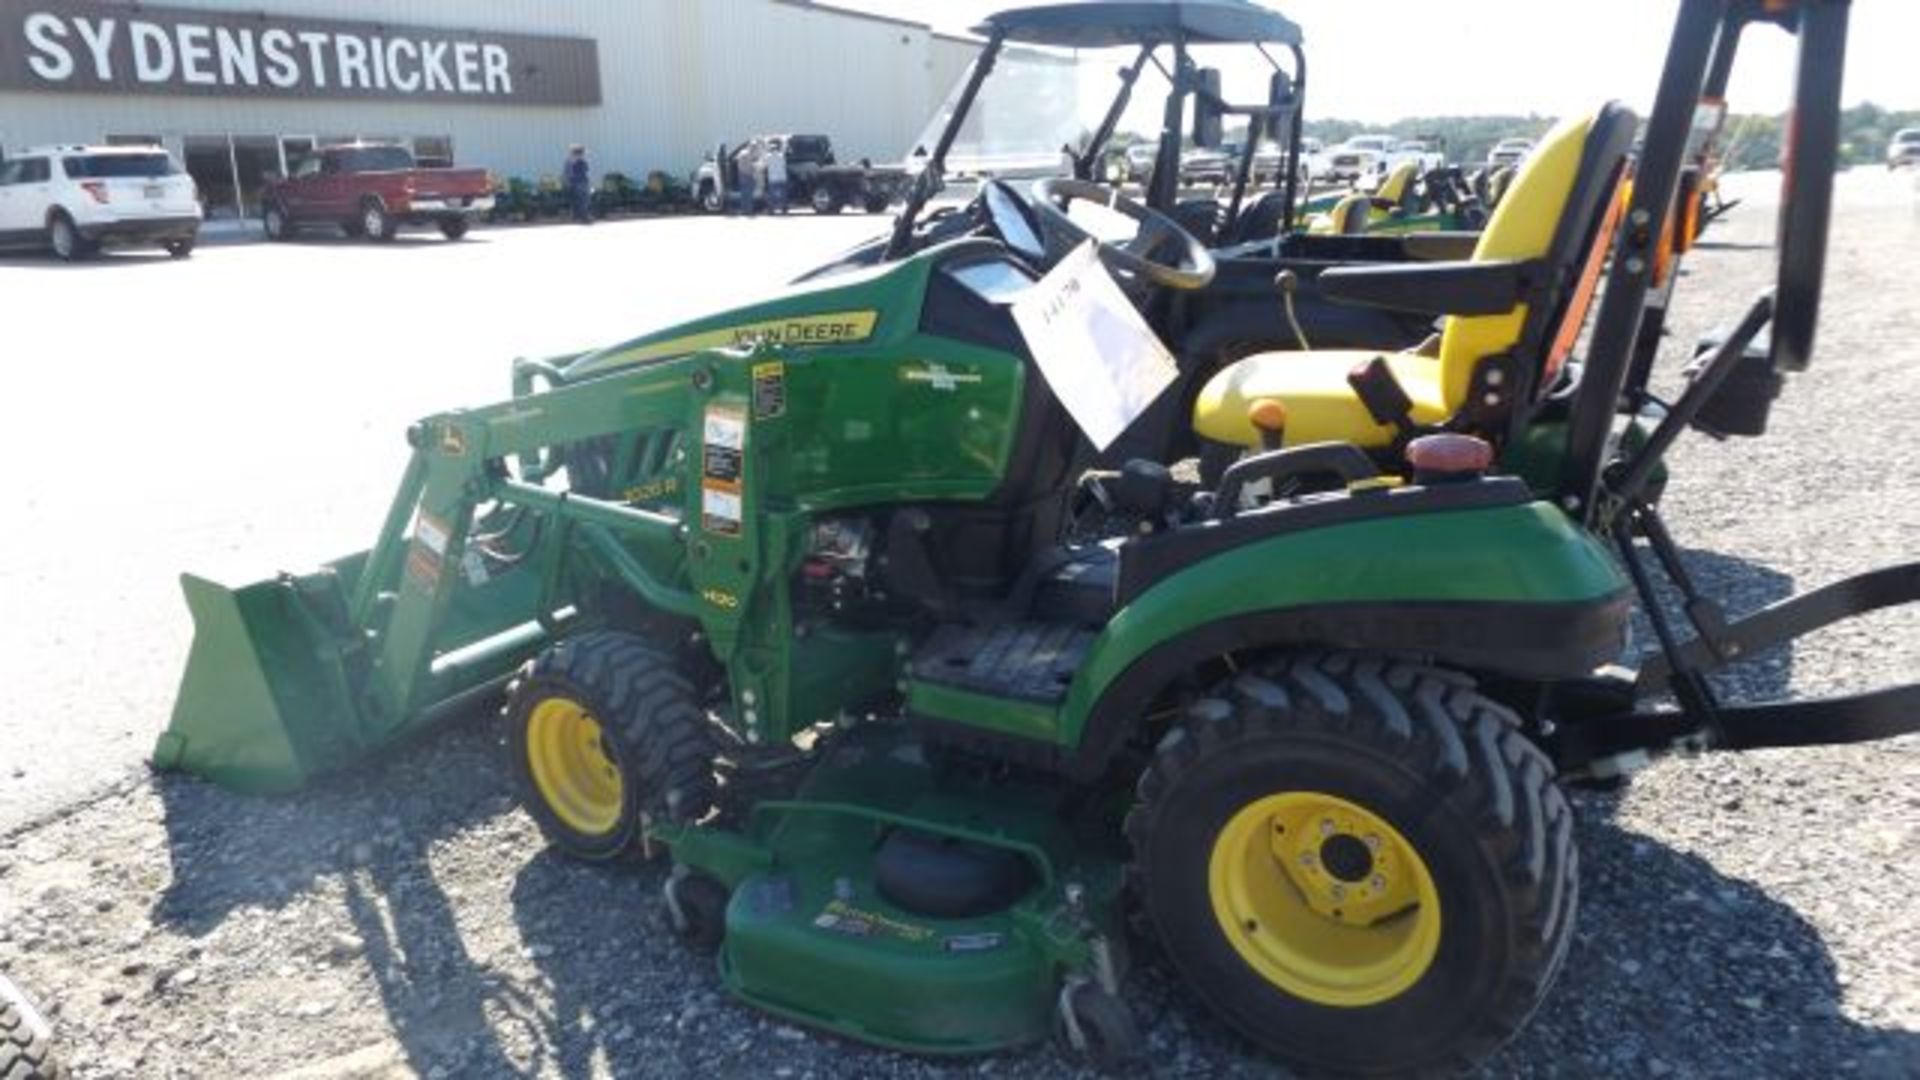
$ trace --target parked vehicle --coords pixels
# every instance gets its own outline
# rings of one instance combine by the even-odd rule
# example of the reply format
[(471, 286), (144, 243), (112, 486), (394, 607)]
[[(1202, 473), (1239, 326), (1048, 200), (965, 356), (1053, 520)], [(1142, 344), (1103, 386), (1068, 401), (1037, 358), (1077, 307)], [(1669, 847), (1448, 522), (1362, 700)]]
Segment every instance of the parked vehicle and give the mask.
[(1396, 143), (1397, 139), (1388, 135), (1364, 135), (1352, 137), (1332, 149), (1329, 155), (1328, 176), (1335, 181), (1350, 182), (1377, 171)]
[(1403, 164), (1412, 164), (1423, 175), (1445, 167), (1447, 163), (1442, 141), (1430, 138), (1416, 138), (1399, 140), (1382, 170), (1389, 171)]
[(1531, 140), (1523, 138), (1507, 138), (1499, 141), (1489, 153), (1486, 162), (1486, 168), (1489, 173), (1505, 168), (1517, 167), (1532, 152), (1533, 144)]
[(104, 247), (154, 244), (180, 259), (192, 253), (203, 216), (196, 185), (170, 153), (158, 146), (118, 147), (59, 145), (29, 149), (0, 163), (0, 245), (44, 248), (65, 262), (83, 258)]
[[(864, 159), (852, 165), (839, 165), (828, 135), (772, 134), (751, 137), (728, 152), (731, 168), (749, 168), (758, 155), (776, 147), (784, 151), (788, 172), (788, 200), (791, 205), (806, 205), (818, 214), (835, 214), (852, 205), (871, 213), (882, 213), (904, 196), (909, 180), (905, 169), (893, 166), (876, 166)], [(691, 182), (698, 203), (711, 213), (724, 209), (727, 187), (721, 176), (721, 163), (710, 157), (696, 169)]]
[(1204, 148), (1189, 150), (1182, 154), (1180, 166), (1182, 186), (1217, 186), (1226, 184), (1233, 177), (1240, 153), (1238, 144), (1226, 143), (1215, 149)]
[(1303, 182), (1310, 184), (1328, 175), (1331, 168), (1330, 158), (1322, 140), (1312, 137), (1302, 137), (1300, 141), (1300, 169)]
[(1897, 131), (1890, 142), (1886, 157), (1887, 167), (1891, 171), (1908, 166), (1920, 166), (1920, 128), (1910, 128)]
[[(1225, 143), (1216, 149), (1195, 149), (1183, 153), (1181, 160), (1181, 181), (1184, 186), (1223, 186), (1232, 182), (1237, 175), (1244, 148), (1242, 143)], [(1255, 151), (1249, 177), (1256, 186), (1268, 186), (1278, 183), (1285, 169), (1286, 151), (1272, 141), (1262, 141)], [(1301, 171), (1302, 182), (1309, 182), (1305, 157), (1303, 152)], [(1153, 147), (1147, 147), (1147, 171), (1151, 169)]]
[(1127, 169), (1127, 179), (1132, 182), (1143, 183), (1150, 177), (1158, 150), (1157, 144), (1153, 141), (1141, 141), (1128, 146), (1124, 152)]
[(434, 225), (451, 241), (465, 237), (473, 220), (490, 212), (496, 201), (487, 171), (476, 168), (420, 168), (407, 148), (386, 144), (356, 143), (324, 147), (303, 162), (292, 177), (273, 180), (263, 193), (263, 222), (269, 240), (290, 240), (301, 228), (335, 224), (350, 234), (389, 242), (402, 227)]
[(1403, 164), (1411, 164), (1422, 174), (1445, 166), (1445, 155), (1431, 148), (1428, 142), (1417, 139), (1403, 139), (1390, 135), (1376, 134), (1355, 136), (1330, 151), (1327, 174), (1332, 180), (1352, 182), (1368, 176), (1383, 176)]

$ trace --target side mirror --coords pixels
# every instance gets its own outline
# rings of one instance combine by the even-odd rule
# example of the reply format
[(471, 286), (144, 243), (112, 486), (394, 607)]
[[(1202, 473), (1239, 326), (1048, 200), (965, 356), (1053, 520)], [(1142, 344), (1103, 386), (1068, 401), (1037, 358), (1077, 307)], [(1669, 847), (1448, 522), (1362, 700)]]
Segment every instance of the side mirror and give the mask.
[(1203, 69), (1197, 72), (1197, 92), (1194, 102), (1193, 141), (1197, 147), (1209, 149), (1216, 148), (1223, 142), (1223, 114), (1221, 104), (1222, 77), (1218, 69)]
[(1287, 141), (1291, 131), (1291, 125), (1297, 105), (1293, 81), (1285, 71), (1275, 71), (1270, 80), (1268, 106), (1272, 111), (1264, 120), (1264, 130), (1268, 138), (1283, 144)]

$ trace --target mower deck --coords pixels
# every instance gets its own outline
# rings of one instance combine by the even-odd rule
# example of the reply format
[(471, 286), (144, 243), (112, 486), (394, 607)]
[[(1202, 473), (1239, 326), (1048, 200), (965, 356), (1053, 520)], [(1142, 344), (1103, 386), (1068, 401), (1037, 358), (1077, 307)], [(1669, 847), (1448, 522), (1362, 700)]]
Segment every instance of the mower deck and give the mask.
[(757, 1006), (800, 1023), (892, 1048), (922, 1053), (976, 1053), (1041, 1041), (1051, 1034), (1064, 985), (1100, 980), (1102, 943), (1117, 940), (1121, 858), (1073, 834), (1058, 786), (996, 778), (992, 782), (930, 759), (927, 749), (890, 729), (846, 733), (810, 770), (792, 799), (758, 801), (738, 833), (698, 827), (667, 836), (680, 872), (710, 875), (730, 886), (718, 967), (729, 991)]

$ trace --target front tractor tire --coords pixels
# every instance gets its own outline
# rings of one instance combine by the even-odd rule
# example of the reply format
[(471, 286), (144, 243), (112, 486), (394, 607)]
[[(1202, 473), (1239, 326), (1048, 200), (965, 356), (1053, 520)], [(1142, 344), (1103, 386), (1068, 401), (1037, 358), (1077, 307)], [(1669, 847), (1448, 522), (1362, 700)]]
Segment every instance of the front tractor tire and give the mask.
[(512, 759), (524, 803), (551, 843), (572, 856), (593, 861), (651, 854), (645, 833), (649, 821), (697, 821), (713, 807), (716, 791), (712, 732), (692, 685), (668, 656), (633, 634), (596, 630), (561, 641), (524, 666), (511, 689), (506, 710)]
[(1577, 905), (1577, 859), (1570, 812), (1547, 759), (1519, 730), (1512, 712), (1477, 692), (1469, 678), (1424, 665), (1348, 654), (1290, 656), (1243, 671), (1200, 700), (1159, 745), (1127, 824), (1144, 905), (1174, 965), (1209, 1007), (1254, 1043), (1312, 1074), (1453, 1074), (1481, 1060), (1517, 1031), (1541, 1002), (1565, 960)]

